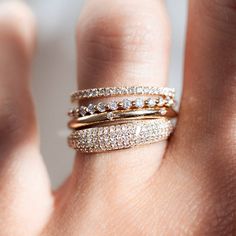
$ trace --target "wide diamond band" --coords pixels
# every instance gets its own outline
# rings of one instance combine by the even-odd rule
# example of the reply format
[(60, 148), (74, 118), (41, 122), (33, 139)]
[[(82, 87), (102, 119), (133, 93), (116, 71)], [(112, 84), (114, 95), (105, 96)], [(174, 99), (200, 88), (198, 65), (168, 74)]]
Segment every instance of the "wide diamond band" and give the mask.
[(92, 153), (123, 149), (130, 148), (136, 146), (162, 141), (167, 139), (173, 130), (174, 127), (171, 121), (165, 118), (160, 118), (152, 120), (138, 121), (129, 122), (102, 127), (97, 127), (80, 130), (74, 130), (68, 138), (68, 142), (69, 146), (81, 152), (88, 153)]

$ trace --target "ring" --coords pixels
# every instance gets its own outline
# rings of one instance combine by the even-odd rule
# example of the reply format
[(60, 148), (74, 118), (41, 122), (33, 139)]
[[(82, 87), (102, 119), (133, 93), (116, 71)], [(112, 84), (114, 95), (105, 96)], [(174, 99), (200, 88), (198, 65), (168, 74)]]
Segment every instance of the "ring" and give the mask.
[(135, 120), (156, 119), (161, 117), (162, 116), (173, 118), (177, 116), (177, 114), (173, 109), (169, 108), (162, 108), (158, 109), (151, 109), (135, 110), (121, 111), (105, 112), (103, 113), (86, 116), (75, 119), (73, 119), (68, 123), (68, 127), (72, 129), (80, 129), (84, 127), (92, 126), (97, 125), (103, 125), (107, 123), (110, 123), (111, 121), (116, 122)]
[(90, 128), (79, 130), (74, 130), (68, 138), (68, 143), (70, 147), (78, 151), (85, 153), (95, 153), (129, 148), (146, 144), (149, 144), (157, 142), (168, 139), (169, 135), (173, 132), (174, 126), (170, 120), (166, 118), (157, 118), (159, 119), (140, 121), (135, 121), (106, 126)]
[(68, 114), (72, 119), (68, 122), (68, 126), (72, 131), (68, 138), (68, 143), (71, 148), (84, 153), (96, 153), (129, 148), (141, 145), (167, 140), (174, 129), (175, 123), (172, 118), (177, 117), (177, 113), (173, 108), (175, 104), (175, 91), (173, 88), (161, 87), (135, 86), (129, 87), (117, 87), (97, 88), (78, 90), (71, 95), (71, 102), (79, 102), (83, 99), (90, 99), (104, 97), (111, 97), (132, 95), (136, 95), (135, 99), (125, 98), (119, 101), (114, 100), (106, 102), (101, 101), (95, 104), (93, 103), (80, 105), (70, 110)]
[(82, 116), (91, 115), (95, 113), (102, 113), (108, 111), (122, 110), (135, 109), (145, 108), (166, 107), (172, 107), (175, 103), (174, 99), (171, 97), (167, 96), (165, 97), (159, 96), (156, 98), (146, 98), (148, 99), (140, 98), (136, 98), (135, 100), (131, 100), (126, 98), (121, 101), (114, 101), (114, 100), (107, 103), (101, 102), (97, 104), (90, 103), (88, 106), (79, 106), (72, 109), (68, 112), (68, 116), (76, 118)]
[(138, 86), (133, 86), (129, 87), (117, 87), (97, 88), (81, 90), (74, 92), (71, 96), (71, 102), (75, 102), (81, 99), (90, 98), (107, 97), (114, 96), (135, 95), (162, 95), (167, 96), (174, 97), (175, 93), (175, 89), (166, 87), (158, 87)]

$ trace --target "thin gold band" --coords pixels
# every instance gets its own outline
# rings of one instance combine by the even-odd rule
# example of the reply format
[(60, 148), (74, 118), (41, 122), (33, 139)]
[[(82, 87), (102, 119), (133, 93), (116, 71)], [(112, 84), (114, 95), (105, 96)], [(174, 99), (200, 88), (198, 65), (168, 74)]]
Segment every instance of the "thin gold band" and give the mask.
[(136, 110), (120, 111), (106, 112), (78, 118), (77, 119), (73, 119), (68, 123), (68, 127), (72, 129), (79, 129), (90, 126), (98, 125), (102, 125), (108, 123), (112, 121), (118, 122), (132, 120), (137, 120), (154, 119), (162, 117), (173, 118), (177, 116), (177, 114), (172, 108), (164, 109), (166, 108), (163, 108), (159, 109), (148, 109)]

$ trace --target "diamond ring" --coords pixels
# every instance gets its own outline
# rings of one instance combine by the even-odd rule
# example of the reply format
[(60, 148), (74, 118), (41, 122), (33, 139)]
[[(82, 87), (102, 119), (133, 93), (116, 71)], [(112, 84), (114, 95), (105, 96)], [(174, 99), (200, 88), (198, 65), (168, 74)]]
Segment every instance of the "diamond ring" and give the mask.
[(94, 153), (108, 151), (123, 149), (129, 148), (146, 144), (150, 144), (164, 140), (166, 140), (173, 131), (174, 127), (171, 121), (165, 118), (160, 118), (158, 119), (142, 121), (137, 121), (120, 124), (111, 125), (111, 126), (89, 128), (81, 130), (74, 130), (68, 138), (68, 143), (70, 147), (78, 151), (86, 153)]
[[(70, 110), (68, 114), (71, 118), (67, 126), (73, 131), (68, 138), (68, 145), (79, 152), (92, 153), (129, 148), (145, 144), (157, 142), (168, 139), (169, 135), (174, 131), (174, 122), (171, 120), (177, 116), (177, 114), (172, 107), (175, 105), (175, 90), (171, 88), (163, 87), (131, 86), (132, 87), (118, 87), (98, 88), (79, 90), (71, 95), (71, 101), (81, 103), (80, 100), (87, 100), (80, 105)], [(95, 103), (91, 103), (90, 99), (106, 97), (115, 97), (118, 96), (124, 96), (123, 100), (102, 101)], [(136, 98), (130, 99), (134, 94)]]
[(167, 96), (174, 97), (175, 93), (175, 89), (166, 87), (158, 87), (138, 86), (133, 86), (129, 87), (117, 87), (97, 88), (81, 90), (74, 92), (71, 96), (71, 102), (75, 102), (81, 99), (91, 98), (106, 97), (117, 96), (138, 95), (162, 95)]
[(87, 106), (82, 105), (74, 108), (69, 111), (68, 114), (71, 118), (72, 117), (76, 118), (81, 116), (92, 115), (96, 113), (102, 113), (108, 111), (125, 110), (134, 109), (149, 108), (168, 107), (172, 107), (175, 103), (174, 99), (168, 96), (165, 97), (159, 96), (156, 98), (146, 98), (148, 99), (140, 98), (136, 98), (135, 100), (131, 100), (126, 98), (121, 101), (117, 101), (113, 100), (107, 103), (103, 102), (100, 102), (96, 104), (92, 103), (91, 103)]

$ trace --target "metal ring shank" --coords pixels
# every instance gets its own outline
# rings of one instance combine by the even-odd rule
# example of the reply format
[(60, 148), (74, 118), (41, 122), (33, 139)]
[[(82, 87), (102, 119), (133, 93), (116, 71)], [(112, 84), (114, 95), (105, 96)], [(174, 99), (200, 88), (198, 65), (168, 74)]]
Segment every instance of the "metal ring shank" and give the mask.
[(144, 109), (140, 110), (119, 111), (109, 112), (108, 112), (82, 117), (76, 119), (72, 119), (68, 124), (68, 127), (72, 129), (78, 129), (90, 126), (98, 125), (102, 125), (108, 123), (112, 121), (119, 121), (119, 122), (123, 121), (134, 120), (138, 120), (143, 119), (141, 120), (150, 119), (156, 119), (164, 116), (172, 118), (177, 116), (177, 113), (172, 109), (166, 109), (167, 113), (165, 114), (161, 114), (160, 111), (162, 109)]

